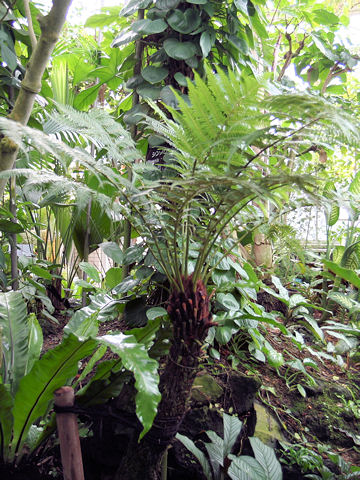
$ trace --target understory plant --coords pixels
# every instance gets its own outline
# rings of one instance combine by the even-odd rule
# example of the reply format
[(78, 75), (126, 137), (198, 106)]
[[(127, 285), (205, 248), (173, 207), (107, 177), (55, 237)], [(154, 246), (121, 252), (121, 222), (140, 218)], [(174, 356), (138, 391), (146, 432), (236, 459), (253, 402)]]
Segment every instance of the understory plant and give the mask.
[(132, 335), (119, 334), (98, 336), (97, 322), (91, 314), (81, 322), (81, 329), (70, 328), (65, 332), (64, 339), (59, 345), (40, 356), (43, 345), (42, 330), (34, 314), (28, 316), (25, 302), (20, 292), (0, 293), (1, 360), (0, 375), (0, 458), (3, 463), (19, 464), (24, 457), (32, 453), (53, 432), (54, 416), (50, 414), (54, 391), (64, 385), (72, 384), (79, 370), (79, 362), (100, 349), (105, 350), (109, 348), (118, 356), (117, 361), (120, 369), (127, 369), (135, 375), (136, 400), (136, 412), (140, 421), (144, 428), (142, 435), (148, 431), (153, 420), (160, 397), (158, 386), (157, 361), (149, 357), (144, 344), (140, 342)]
[(280, 464), (276, 457), (273, 449), (264, 444), (257, 437), (250, 437), (249, 439), (255, 458), (250, 456), (244, 455), (236, 456), (233, 451), (242, 429), (242, 423), (238, 417), (223, 413), (223, 438), (219, 437), (214, 431), (207, 431), (206, 434), (210, 440), (210, 443), (204, 442), (205, 452), (199, 449), (192, 440), (182, 434), (177, 434), (176, 438), (196, 457), (200, 464), (207, 480), (223, 480), (227, 476), (234, 480), (282, 480), (282, 473)]
[[(214, 74), (209, 72), (207, 84), (197, 75), (194, 83), (188, 82), (189, 103), (179, 96), (177, 108), (164, 108), (150, 102), (157, 118), (145, 118), (145, 127), (167, 144), (162, 147), (159, 164), (144, 161), (124, 130), (119, 138), (118, 145), (123, 137), (130, 162), (122, 155), (132, 172), (132, 178), (127, 178), (125, 171), (111, 161), (112, 151), (108, 147), (109, 159), (105, 150), (96, 161), (85, 150), (71, 148), (41, 133), (0, 118), (0, 128), (25, 150), (24, 137), (27, 144), (51, 155), (61, 162), (76, 165), (77, 175), (64, 177), (45, 170), (38, 175), (32, 170), (16, 170), (15, 174), (28, 176), (26, 183), (46, 195), (54, 195), (85, 207), (92, 198), (115, 218), (129, 221), (146, 246), (146, 255), (152, 256), (151, 264), (166, 277), (168, 292), (167, 311), (172, 327), (171, 345), (160, 379), (159, 387), (162, 395), (153, 427), (138, 444), (136, 435), (122, 459), (116, 478), (130, 480), (145, 476), (150, 479), (158, 478), (161, 460), (170, 443), (174, 438), (185, 413), (190, 392), (198, 367), (205, 338), (212, 325), (211, 294), (207, 288), (213, 270), (240, 244), (243, 237), (268, 220), (271, 210), (276, 217), (288, 199), (290, 189), (300, 189), (307, 202), (316, 196), (316, 180), (302, 174), (300, 164), (287, 166), (288, 151), (304, 151), (314, 143), (334, 141), (353, 146), (358, 140), (359, 130), (350, 117), (321, 98), (284, 92), (264, 80), (259, 82), (220, 71)], [(79, 115), (67, 107), (67, 115)]]

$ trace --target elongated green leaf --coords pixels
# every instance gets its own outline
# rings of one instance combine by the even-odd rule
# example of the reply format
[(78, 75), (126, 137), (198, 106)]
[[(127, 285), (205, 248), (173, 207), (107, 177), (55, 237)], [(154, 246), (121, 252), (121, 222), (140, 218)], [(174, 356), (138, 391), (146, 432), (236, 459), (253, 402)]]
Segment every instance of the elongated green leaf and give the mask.
[(28, 346), (28, 353), (26, 365), (24, 374), (29, 373), (35, 361), (39, 359), (41, 352), (43, 344), (43, 333), (40, 325), (35, 315), (31, 314), (27, 320), (29, 325)]
[(29, 429), (36, 420), (44, 415), (48, 408), (49, 404), (53, 398), (54, 391), (64, 385), (78, 373), (78, 362), (92, 353), (96, 346), (97, 342), (93, 339), (88, 339), (84, 341), (79, 340), (75, 335), (70, 334), (60, 345), (44, 354), (42, 358), (34, 363), (33, 367), (29, 374), (21, 379), (15, 398), (13, 411), (14, 421), (14, 428), (11, 449), (12, 459), (21, 452)]
[(352, 313), (356, 311), (360, 311), (360, 302), (358, 302), (353, 299), (348, 295), (344, 293), (340, 292), (331, 292), (328, 294), (328, 298), (329, 298), (337, 303), (344, 308), (348, 309), (350, 313)]
[(360, 279), (358, 275), (352, 270), (345, 268), (342, 267), (331, 261), (324, 259), (322, 261), (328, 269), (335, 273), (338, 276), (349, 282), (357, 288), (360, 288)]
[(242, 423), (239, 418), (234, 415), (229, 415), (225, 413), (223, 415), (224, 437), (224, 445), (223, 458), (226, 458), (230, 454), (233, 447), (237, 438), (241, 431), (242, 427)]
[(259, 463), (259, 462), (252, 457), (248, 456), (243, 456), (237, 457), (233, 455), (229, 455), (229, 459), (231, 459), (231, 464), (228, 470), (229, 477), (233, 480), (268, 480), (265, 472), (263, 468)]
[(213, 431), (207, 431), (206, 433), (212, 443), (205, 443), (205, 447), (208, 453), (211, 465), (213, 469), (215, 478), (218, 478), (220, 473), (221, 467), (225, 466), (224, 465), (224, 459), (223, 455), (224, 447), (224, 440)]
[(301, 314), (304, 318), (304, 320), (299, 320), (299, 323), (303, 324), (304, 326), (312, 332), (317, 339), (324, 343), (324, 335), (322, 329), (319, 327), (317, 322), (314, 318), (307, 314)]
[(204, 453), (199, 449), (195, 446), (194, 442), (187, 437), (178, 433), (175, 437), (196, 457), (200, 464), (203, 470), (203, 472), (207, 480), (212, 480), (212, 475), (209, 463), (208, 462)]
[(13, 416), (11, 411), (13, 406), (13, 398), (5, 385), (0, 383), (0, 454), (2, 459), (7, 460), (8, 454), (8, 448), (11, 440), (12, 432), (13, 420)]
[(355, 176), (351, 183), (349, 187), (349, 190), (352, 194), (357, 196), (360, 195), (360, 172), (358, 172)]
[(157, 407), (161, 397), (158, 387), (159, 378), (158, 373), (158, 364), (156, 360), (150, 358), (143, 344), (137, 342), (134, 336), (120, 334), (115, 335), (106, 335), (98, 338), (98, 341), (110, 347), (113, 352), (119, 355), (123, 363), (124, 367), (133, 372), (135, 379), (135, 386), (137, 390), (136, 399), (136, 412), (138, 417), (144, 428), (139, 438), (142, 438), (151, 426), (157, 411)]
[(282, 472), (280, 464), (275, 455), (274, 450), (263, 443), (256, 437), (250, 437), (249, 440), (254, 453), (256, 459), (260, 464), (263, 468), (266, 473), (266, 480), (282, 480)]
[(11, 390), (14, 394), (19, 382), (24, 375), (26, 368), (28, 356), (28, 345), (29, 325), (26, 319), (27, 315), (27, 310), (25, 302), (20, 292), (8, 292), (4, 293), (0, 293), (0, 326), (2, 330), (2, 347), (4, 359), (3, 372), (3, 382), (11, 384)]

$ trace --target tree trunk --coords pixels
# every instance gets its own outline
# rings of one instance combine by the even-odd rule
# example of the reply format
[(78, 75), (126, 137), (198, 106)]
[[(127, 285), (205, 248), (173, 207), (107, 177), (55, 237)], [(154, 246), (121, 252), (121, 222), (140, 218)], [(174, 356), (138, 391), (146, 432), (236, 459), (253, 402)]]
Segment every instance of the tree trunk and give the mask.
[[(39, 17), (39, 22), (41, 30), (41, 35), (29, 61), (24, 79), (21, 84), (20, 90), (13, 109), (8, 118), (20, 123), (26, 125), (30, 117), (35, 99), (36, 95), (41, 91), (42, 79), (44, 72), (54, 48), (57, 42), (62, 28), (65, 21), (67, 12), (72, 0), (53, 0), (53, 5), (48, 15), (44, 17)], [(7, 137), (3, 137), (0, 142), (0, 172), (12, 169), (16, 159), (18, 150), (18, 146), (11, 140)], [(0, 179), (0, 197), (3, 194), (7, 179)]]
[(201, 349), (208, 330), (212, 326), (209, 308), (209, 298), (205, 287), (201, 281), (197, 282), (195, 290), (191, 277), (183, 280), (184, 291), (173, 291), (169, 299), (168, 312), (173, 325), (173, 340), (164, 370), (160, 377), (160, 389), (162, 397), (153, 426), (139, 444), (134, 437), (117, 471), (116, 480), (159, 480), (161, 476), (161, 464), (164, 454), (173, 440), (186, 413), (192, 387), (198, 368)]

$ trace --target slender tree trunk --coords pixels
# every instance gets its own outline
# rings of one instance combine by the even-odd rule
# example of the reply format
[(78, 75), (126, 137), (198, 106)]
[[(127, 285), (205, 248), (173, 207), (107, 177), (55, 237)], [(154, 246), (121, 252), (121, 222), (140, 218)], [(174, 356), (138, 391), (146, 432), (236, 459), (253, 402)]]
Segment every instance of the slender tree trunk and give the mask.
[[(31, 56), (27, 68), (26, 73), (13, 109), (8, 118), (26, 125), (30, 117), (35, 99), (36, 95), (41, 91), (42, 79), (44, 72), (56, 43), (57, 43), (60, 33), (65, 21), (68, 10), (72, 0), (53, 0), (53, 5), (48, 15), (39, 18), (39, 22), (41, 30), (41, 35)], [(0, 141), (0, 172), (12, 169), (14, 165), (18, 151), (18, 147), (12, 140), (7, 137), (3, 137)], [(0, 179), (0, 196), (3, 194), (7, 179)]]
[(173, 291), (169, 299), (168, 312), (173, 324), (173, 340), (164, 370), (160, 377), (160, 389), (162, 397), (153, 426), (139, 444), (136, 437), (129, 447), (117, 472), (116, 480), (161, 480), (161, 463), (164, 455), (173, 440), (186, 413), (193, 383), (198, 370), (199, 361), (202, 346), (208, 330), (212, 326), (209, 308), (209, 299), (206, 289), (200, 280), (195, 289), (191, 277), (183, 280), (184, 291)]
[[(9, 234), (10, 244), (11, 272), (12, 290), (18, 290), (19, 286), (18, 273), (18, 262), (17, 239), (17, 233), (13, 233)], [(17, 214), (16, 201), (16, 178), (12, 177), (10, 180), (10, 207), (9, 209), (13, 216), (11, 220), (12, 222), (17, 223), (16, 214)]]

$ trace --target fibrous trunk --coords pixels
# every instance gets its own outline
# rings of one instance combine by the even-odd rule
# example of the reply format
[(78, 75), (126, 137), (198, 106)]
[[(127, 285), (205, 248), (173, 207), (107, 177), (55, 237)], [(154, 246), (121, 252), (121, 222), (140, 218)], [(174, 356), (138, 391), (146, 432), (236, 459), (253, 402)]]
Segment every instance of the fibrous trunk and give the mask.
[(183, 279), (183, 290), (173, 290), (168, 303), (168, 312), (173, 325), (173, 338), (172, 343), (165, 367), (160, 377), (160, 389), (162, 397), (154, 423), (151, 429), (139, 443), (135, 440), (129, 447), (117, 472), (116, 480), (158, 480), (160, 476), (161, 462), (165, 452), (173, 440), (186, 413), (191, 390), (198, 368), (201, 349), (211, 323), (211, 315), (209, 309), (209, 298), (205, 287), (200, 280), (194, 287), (191, 277)]

